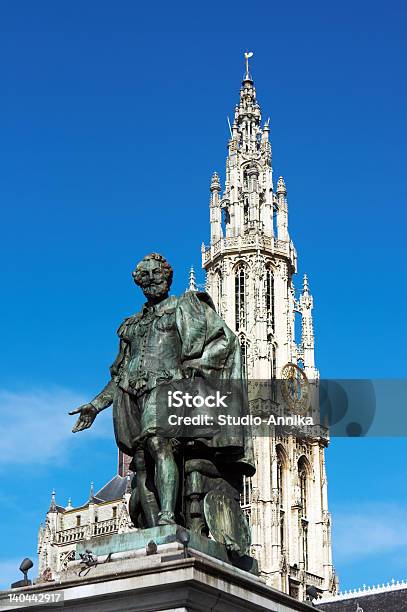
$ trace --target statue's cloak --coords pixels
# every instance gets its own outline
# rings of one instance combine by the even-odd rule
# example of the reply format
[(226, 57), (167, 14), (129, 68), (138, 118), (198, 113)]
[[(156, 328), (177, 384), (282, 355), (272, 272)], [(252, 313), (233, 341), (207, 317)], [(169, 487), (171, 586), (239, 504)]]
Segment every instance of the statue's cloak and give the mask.
[[(216, 312), (213, 302), (207, 293), (188, 292), (179, 298), (177, 313), (177, 324), (182, 341), (183, 351), (182, 359), (185, 366), (195, 368), (201, 372), (204, 379), (213, 382), (213, 387), (230, 393), (230, 399), (227, 403), (226, 415), (232, 417), (237, 424), (241, 417), (249, 414), (249, 410), (246, 380), (243, 371), (240, 345), (237, 337)], [(221, 454), (224, 461), (228, 460), (240, 466), (243, 474), (252, 475), (255, 471), (251, 430), (249, 425), (229, 424), (220, 427), (218, 433), (211, 439), (211, 446)]]

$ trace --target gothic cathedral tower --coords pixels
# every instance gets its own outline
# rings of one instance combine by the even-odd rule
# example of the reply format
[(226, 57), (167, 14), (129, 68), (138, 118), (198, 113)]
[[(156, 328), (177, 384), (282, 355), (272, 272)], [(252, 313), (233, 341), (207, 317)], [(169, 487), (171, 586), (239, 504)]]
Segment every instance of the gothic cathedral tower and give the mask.
[[(239, 337), (246, 374), (249, 380), (279, 379), (285, 364), (294, 363), (312, 380), (318, 380), (319, 374), (314, 362), (314, 338), (312, 316), (313, 301), (305, 275), (299, 300), (294, 291), (293, 277), (297, 269), (297, 254), (288, 230), (287, 188), (282, 177), (278, 178), (276, 191), (273, 187), (271, 146), (269, 140), (269, 122), (261, 123), (261, 113), (248, 65), (250, 54), (246, 54), (246, 72), (240, 92), (240, 102), (236, 107), (228, 148), (225, 183), (223, 193), (218, 174), (214, 173), (210, 187), (210, 216), (211, 238), (209, 247), (202, 246), (202, 263), (206, 273), (206, 287), (220, 314)], [(243, 505), (251, 521), (254, 556), (258, 559), (263, 577), (267, 583), (300, 599), (304, 599), (307, 586), (315, 586), (319, 592), (335, 591), (336, 585), (332, 561), (330, 516), (328, 512), (324, 451), (327, 444), (327, 438), (302, 438), (289, 437), (256, 438), (254, 442), (257, 471), (253, 478), (244, 483)], [(296, 317), (301, 320), (301, 338), (296, 338)]]

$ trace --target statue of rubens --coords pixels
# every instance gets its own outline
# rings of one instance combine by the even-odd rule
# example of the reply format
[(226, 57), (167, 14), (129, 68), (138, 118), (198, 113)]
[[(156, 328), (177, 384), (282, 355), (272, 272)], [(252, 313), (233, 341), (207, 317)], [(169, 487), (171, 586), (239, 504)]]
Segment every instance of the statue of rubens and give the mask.
[(72, 432), (88, 429), (100, 412), (112, 404), (115, 436), (118, 447), (132, 458), (131, 468), (135, 473), (130, 501), (130, 514), (134, 525), (144, 528), (177, 523), (201, 535), (211, 534), (225, 545), (228, 551), (242, 555), (246, 554), (250, 541), (249, 529), (240, 509), (239, 500), (243, 476), (253, 476), (254, 466), (251, 435), (243, 427), (235, 426), (197, 431), (197, 435), (178, 435), (173, 429), (165, 427), (167, 407), (162, 400), (164, 387), (170, 385), (173, 389), (190, 381), (215, 388), (228, 381), (242, 388), (228, 408), (228, 413), (237, 416), (248, 412), (238, 339), (216, 312), (211, 298), (204, 292), (188, 291), (179, 297), (169, 295), (173, 274), (172, 268), (160, 254), (150, 253), (138, 264), (133, 273), (134, 282), (141, 287), (147, 300), (140, 312), (124, 320), (117, 331), (120, 341), (119, 353), (110, 369), (111, 379), (102, 391), (90, 402), (69, 413), (80, 414)]

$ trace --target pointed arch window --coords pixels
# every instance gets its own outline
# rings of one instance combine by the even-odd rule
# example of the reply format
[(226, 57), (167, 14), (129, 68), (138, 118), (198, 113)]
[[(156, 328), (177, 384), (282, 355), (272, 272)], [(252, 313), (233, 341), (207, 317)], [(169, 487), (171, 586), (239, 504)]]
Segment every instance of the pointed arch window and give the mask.
[(284, 506), (283, 505), (285, 492), (284, 489), (284, 461), (281, 452), (277, 452), (277, 487), (279, 499), (280, 507)]
[(274, 335), (275, 329), (275, 297), (274, 278), (273, 269), (269, 266), (266, 270), (266, 303), (267, 319), (268, 323)]
[(247, 191), (249, 187), (248, 182), (248, 178), (247, 169), (244, 169), (243, 174), (243, 189)]
[(300, 492), (301, 514), (301, 530), (302, 552), (302, 557), (304, 568), (306, 571), (308, 567), (308, 525), (307, 514), (309, 502), (308, 497), (308, 478), (309, 472), (305, 457), (301, 457), (298, 463), (298, 472)]
[(236, 331), (240, 330), (246, 326), (246, 298), (245, 294), (246, 290), (246, 273), (244, 265), (240, 264), (236, 269), (235, 274), (235, 325)]
[(222, 224), (221, 222), (223, 232), (226, 233), (227, 226), (230, 224), (230, 217), (229, 208), (226, 206), (222, 208)]
[(246, 226), (249, 222), (249, 204), (247, 196), (244, 201), (244, 223)]
[(300, 491), (300, 496), (301, 510), (302, 516), (304, 519), (307, 515), (308, 505), (308, 472), (306, 464), (304, 459), (300, 459), (298, 465), (298, 471)]

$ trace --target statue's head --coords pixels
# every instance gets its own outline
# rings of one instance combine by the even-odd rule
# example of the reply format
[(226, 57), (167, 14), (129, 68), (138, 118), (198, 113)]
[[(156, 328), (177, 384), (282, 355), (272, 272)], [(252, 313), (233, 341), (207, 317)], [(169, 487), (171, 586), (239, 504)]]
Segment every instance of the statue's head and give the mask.
[(152, 300), (163, 298), (167, 295), (172, 282), (173, 272), (172, 268), (163, 256), (157, 253), (152, 253), (145, 256), (137, 265), (132, 274), (135, 283), (140, 286), (147, 299)]

